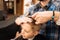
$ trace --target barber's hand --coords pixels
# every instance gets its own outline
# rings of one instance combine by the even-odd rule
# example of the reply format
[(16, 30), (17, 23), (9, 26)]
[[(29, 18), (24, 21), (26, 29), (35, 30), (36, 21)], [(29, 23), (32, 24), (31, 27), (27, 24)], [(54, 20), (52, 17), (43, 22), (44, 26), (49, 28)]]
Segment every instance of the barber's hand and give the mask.
[(42, 24), (48, 21), (49, 20), (51, 20), (52, 14), (52, 12), (46, 11), (48, 12), (45, 11), (43, 12), (37, 12), (34, 14), (32, 16), (33, 19), (36, 20), (35, 24)]
[(56, 24), (60, 26), (60, 12), (59, 11), (55, 11), (55, 15), (54, 20), (56, 23)]
[(60, 15), (58, 19), (56, 22), (56, 24), (60, 26)]
[(18, 17), (15, 21), (15, 22), (17, 25), (21, 25), (22, 23), (31, 22), (32, 22), (32, 19), (27, 17), (21, 17), (23, 18)]

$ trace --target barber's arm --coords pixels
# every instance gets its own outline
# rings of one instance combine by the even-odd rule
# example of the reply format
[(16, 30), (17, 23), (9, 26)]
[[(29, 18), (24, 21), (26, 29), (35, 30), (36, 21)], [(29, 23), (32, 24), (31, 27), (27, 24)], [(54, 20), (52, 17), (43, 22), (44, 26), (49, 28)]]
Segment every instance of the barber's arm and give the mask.
[[(36, 12), (36, 13), (32, 15), (32, 18), (36, 20), (36, 22), (34, 23), (39, 24), (46, 23), (47, 21), (52, 20), (53, 12), (53, 11), (46, 11), (42, 12)], [(60, 19), (59, 16), (60, 16), (60, 12), (58, 11), (54, 11), (54, 21), (56, 22), (57, 21)]]
[(35, 24), (36, 23), (37, 24), (41, 24), (45, 23), (49, 20), (52, 20), (52, 18), (51, 18), (53, 14), (53, 12), (51, 11), (45, 11), (41, 12), (36, 12), (36, 13), (32, 15), (32, 18), (36, 20)]

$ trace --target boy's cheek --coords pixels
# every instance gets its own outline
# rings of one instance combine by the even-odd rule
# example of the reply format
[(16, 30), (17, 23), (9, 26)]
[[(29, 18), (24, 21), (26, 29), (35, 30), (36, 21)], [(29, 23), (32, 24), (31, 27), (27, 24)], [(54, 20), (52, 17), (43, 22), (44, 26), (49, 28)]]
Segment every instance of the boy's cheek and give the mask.
[(27, 39), (34, 36), (32, 35), (34, 34), (29, 34), (31, 33), (22, 35), (24, 39), (27, 38)]
[(30, 36), (25, 34), (23, 35), (22, 35), (24, 39), (28, 38)]

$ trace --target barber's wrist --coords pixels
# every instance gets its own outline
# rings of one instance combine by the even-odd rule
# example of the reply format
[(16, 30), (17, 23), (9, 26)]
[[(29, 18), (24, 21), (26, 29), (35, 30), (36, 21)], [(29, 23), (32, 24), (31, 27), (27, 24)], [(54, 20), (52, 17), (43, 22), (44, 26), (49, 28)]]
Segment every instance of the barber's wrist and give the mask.
[(55, 13), (55, 11), (53, 11), (52, 14), (52, 21), (54, 21)]

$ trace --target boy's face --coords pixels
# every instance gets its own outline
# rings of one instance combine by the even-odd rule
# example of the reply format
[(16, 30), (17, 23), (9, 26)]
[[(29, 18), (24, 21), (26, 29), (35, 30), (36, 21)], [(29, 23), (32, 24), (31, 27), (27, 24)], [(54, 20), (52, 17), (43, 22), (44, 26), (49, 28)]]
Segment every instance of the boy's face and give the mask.
[(30, 24), (29, 23), (25, 23), (21, 25), (22, 29), (21, 32), (24, 39), (26, 39), (34, 37), (34, 33), (32, 29)]

